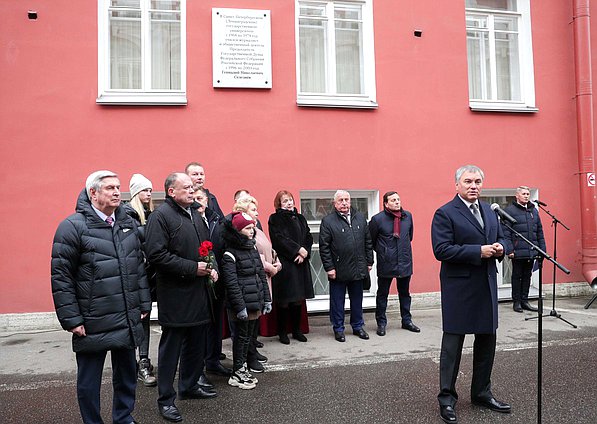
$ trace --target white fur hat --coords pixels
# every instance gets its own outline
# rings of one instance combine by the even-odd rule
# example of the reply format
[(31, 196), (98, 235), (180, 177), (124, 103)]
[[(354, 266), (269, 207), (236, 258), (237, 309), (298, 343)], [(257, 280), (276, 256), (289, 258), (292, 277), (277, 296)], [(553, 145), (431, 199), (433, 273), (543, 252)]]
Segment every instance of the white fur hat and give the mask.
[(145, 177), (141, 174), (133, 174), (130, 181), (129, 186), (130, 191), (131, 199), (135, 196), (140, 192), (146, 189), (153, 189), (151, 181)]

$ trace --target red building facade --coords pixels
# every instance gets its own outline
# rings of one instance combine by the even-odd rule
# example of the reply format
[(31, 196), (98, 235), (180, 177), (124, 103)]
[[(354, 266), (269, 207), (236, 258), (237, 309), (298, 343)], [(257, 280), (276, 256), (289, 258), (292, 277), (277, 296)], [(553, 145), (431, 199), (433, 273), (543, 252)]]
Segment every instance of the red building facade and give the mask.
[[(234, 191), (247, 187), (258, 200), (263, 224), (273, 209), (273, 198), (278, 189), (293, 191), (316, 234), (320, 216), (330, 207), (327, 201), (336, 189), (349, 189), (358, 207), (370, 216), (380, 210), (383, 192), (397, 190), (415, 222), (413, 293), (438, 292), (439, 263), (432, 256), (429, 228), (434, 211), (454, 196), (454, 171), (462, 164), (475, 163), (486, 172), (485, 193), (491, 201), (506, 202), (519, 184), (528, 185), (572, 230), (558, 233), (558, 259), (572, 270), (571, 275), (558, 274), (558, 283), (585, 281), (583, 243), (593, 242), (594, 234), (582, 230), (595, 227), (594, 195), (586, 193), (586, 166), (594, 168), (592, 139), (588, 157), (578, 149), (575, 50), (579, 45), (573, 22), (579, 6), (589, 1), (535, 0), (360, 0), (206, 0), (168, 1), (122, 0), (73, 2), (8, 0), (0, 3), (1, 87), (1, 217), (3, 241), (0, 247), (0, 314), (52, 311), (49, 268), (52, 237), (59, 222), (74, 211), (75, 200), (89, 173), (102, 168), (118, 172), (125, 192), (132, 173), (142, 173), (152, 181), (156, 192), (162, 191), (165, 175), (197, 160), (205, 166), (208, 188), (217, 195), (224, 212), (230, 211)], [(214, 88), (212, 68), (212, 16), (214, 7), (267, 11), (271, 24), (271, 88)], [(325, 281), (317, 279), (320, 304), (311, 309), (325, 309)], [(118, 30), (137, 43), (138, 52), (116, 38)], [(553, 238), (547, 217), (543, 215), (547, 244), (551, 250)]]

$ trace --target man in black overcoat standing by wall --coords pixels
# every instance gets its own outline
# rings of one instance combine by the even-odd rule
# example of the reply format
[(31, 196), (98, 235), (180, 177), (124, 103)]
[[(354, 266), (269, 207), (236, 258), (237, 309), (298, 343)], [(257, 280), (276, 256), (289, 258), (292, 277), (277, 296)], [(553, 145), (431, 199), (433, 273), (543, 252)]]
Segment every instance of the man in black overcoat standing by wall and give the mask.
[(207, 391), (198, 384), (203, 368), (206, 343), (207, 328), (212, 319), (208, 294), (208, 276), (217, 282), (218, 276), (216, 263), (211, 264), (199, 255), (199, 248), (202, 242), (208, 240), (209, 232), (206, 224), (196, 209), (191, 207), (194, 202), (192, 179), (184, 173), (172, 173), (165, 180), (166, 201), (150, 215), (146, 232), (146, 246), (148, 259), (157, 271), (157, 287), (158, 321), (162, 327), (162, 334), (160, 339), (158, 361), (158, 405), (160, 415), (165, 419), (172, 422), (182, 421), (182, 417), (174, 402), (177, 394), (173, 386), (177, 368), (179, 368), (178, 399), (196, 399), (216, 396), (215, 392)]
[(334, 210), (322, 219), (320, 227), (319, 244), (320, 254), (323, 266), (328, 276), (330, 297), (330, 319), (333, 328), (335, 339), (340, 342), (345, 342), (344, 325), (344, 312), (345, 296), (347, 291), (350, 299), (350, 324), (355, 335), (362, 339), (366, 340), (370, 338), (364, 327), (362, 303), (364, 285), (367, 281), (373, 264), (373, 250), (371, 238), (366, 220), (362, 213), (351, 207), (351, 196), (346, 190), (338, 190), (334, 196)]

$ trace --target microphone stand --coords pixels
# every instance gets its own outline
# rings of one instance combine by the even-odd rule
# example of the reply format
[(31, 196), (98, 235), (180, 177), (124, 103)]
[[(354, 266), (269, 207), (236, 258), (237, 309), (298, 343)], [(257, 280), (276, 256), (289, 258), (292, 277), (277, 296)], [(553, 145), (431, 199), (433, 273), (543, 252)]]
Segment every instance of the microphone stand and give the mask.
[(502, 224), (519, 237), (526, 242), (528, 246), (534, 249), (538, 252), (538, 256), (542, 258), (539, 262), (539, 293), (537, 317), (538, 319), (538, 331), (537, 374), (537, 423), (541, 424), (542, 398), (542, 317), (543, 307), (542, 284), (542, 275), (543, 259), (546, 259), (554, 264), (554, 272), (556, 266), (565, 273), (570, 275), (570, 271), (558, 262), (548, 254), (517, 231), (513, 229), (511, 225), (506, 220), (501, 220)]
[[(552, 309), (549, 314), (545, 314), (544, 316), (554, 317), (563, 321), (571, 326), (576, 329), (578, 327), (569, 321), (563, 318), (560, 313), (558, 313), (555, 307), (556, 298), (555, 294), (556, 276), (556, 267), (554, 263), (553, 271), (552, 294)], [(536, 205), (552, 218), (552, 225), (554, 229), (554, 244), (553, 255), (554, 261), (557, 257), (557, 229), (559, 224), (569, 231), (570, 229), (562, 222), (541, 204)], [(536, 319), (538, 317), (528, 317), (524, 319), (526, 320)]]

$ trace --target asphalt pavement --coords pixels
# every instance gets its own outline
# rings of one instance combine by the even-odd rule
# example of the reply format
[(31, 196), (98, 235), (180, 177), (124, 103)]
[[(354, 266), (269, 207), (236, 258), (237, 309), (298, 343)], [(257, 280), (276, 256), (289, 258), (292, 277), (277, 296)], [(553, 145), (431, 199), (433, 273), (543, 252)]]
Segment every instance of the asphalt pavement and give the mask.
[[(366, 312), (365, 319), (371, 340), (362, 340), (347, 330), (346, 343), (339, 343), (334, 340), (327, 315), (311, 316), (307, 344), (291, 339), (291, 345), (283, 345), (274, 337), (261, 339), (265, 345), (260, 351), (269, 357), (265, 373), (256, 375), (260, 381), (255, 389), (246, 391), (228, 386), (224, 377), (210, 376), (219, 395), (215, 399), (176, 401), (186, 423), (360, 423), (441, 423), (437, 404), (439, 348), (441, 337), (441, 312), (439, 308), (413, 309), (413, 320), (423, 330), (417, 334), (401, 329), (397, 306), (393, 305), (388, 316), (389, 322), (386, 337), (376, 336), (374, 313)], [(0, 332), (0, 423), (80, 423), (76, 396), (76, 365), (71, 348), (70, 334), (61, 330), (35, 332)], [(553, 316), (543, 317), (541, 383), (542, 390), (541, 423), (597, 423), (597, 373), (595, 363), (597, 352), (597, 305), (584, 309), (588, 297), (556, 298), (556, 310), (577, 328)], [(470, 405), (469, 391), (472, 368), (472, 336), (467, 337), (457, 386), (460, 396), (456, 409), (460, 423), (538, 423), (538, 320), (524, 320), (536, 315), (529, 312), (522, 314), (512, 312), (511, 303), (501, 303), (500, 308), (500, 324), (496, 357), (492, 381), (495, 397), (512, 404), (512, 414), (500, 414)], [(139, 423), (162, 423), (156, 404), (157, 390), (139, 385), (134, 416)], [(108, 358), (102, 388), (102, 412), (105, 422), (110, 422), (111, 392), (111, 373)], [(160, 330), (153, 324), (150, 353), (156, 362)], [(231, 342), (224, 340), (224, 352), (231, 358)], [(552, 309), (552, 300), (546, 298), (544, 308), (548, 315)]]

